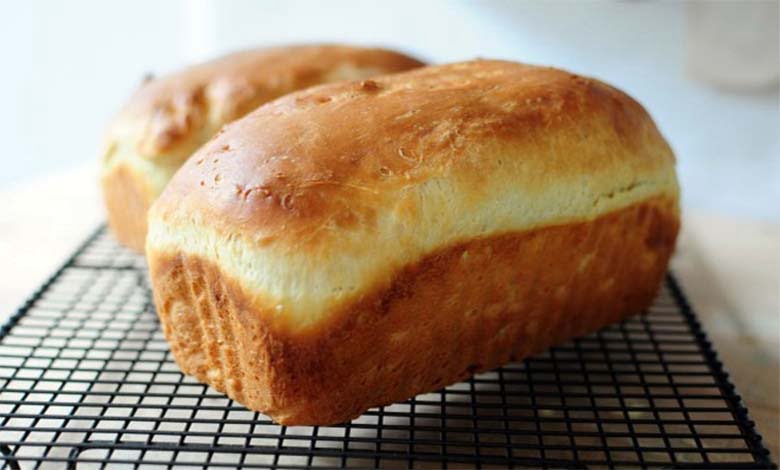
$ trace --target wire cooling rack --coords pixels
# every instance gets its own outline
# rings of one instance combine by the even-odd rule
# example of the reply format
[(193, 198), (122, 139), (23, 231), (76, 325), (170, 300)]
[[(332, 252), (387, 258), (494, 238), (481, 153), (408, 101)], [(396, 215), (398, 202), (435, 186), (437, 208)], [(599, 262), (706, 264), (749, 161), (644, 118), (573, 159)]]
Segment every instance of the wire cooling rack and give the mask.
[(532, 358), (475, 377), (467, 381), (387, 407), (373, 409), (352, 422), (330, 427), (284, 427), (179, 373), (164, 340), (152, 304), (142, 258), (122, 249), (101, 228), (43, 285), (0, 331), (0, 449), (5, 468), (210, 467), (296, 468), (318, 466), (457, 468), (524, 466), (582, 468), (591, 467), (772, 468), (769, 454), (676, 282), (670, 276), (653, 306), (645, 313), (584, 338), (573, 340)]

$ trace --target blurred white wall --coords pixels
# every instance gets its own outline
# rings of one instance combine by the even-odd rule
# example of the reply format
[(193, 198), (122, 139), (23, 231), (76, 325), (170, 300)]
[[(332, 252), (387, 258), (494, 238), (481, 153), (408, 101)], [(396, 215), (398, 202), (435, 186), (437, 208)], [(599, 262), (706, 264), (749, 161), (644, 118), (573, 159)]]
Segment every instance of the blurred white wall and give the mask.
[(747, 93), (720, 90), (690, 78), (686, 72), (686, 5), (651, 1), (602, 2), (442, 1), (253, 1), (126, 1), (71, 0), (67, 2), (39, 1), (6, 3), (0, 23), (0, 57), (4, 58), (0, 80), (0, 134), (2, 167), (0, 186), (8, 187), (48, 173), (95, 161), (100, 135), (106, 122), (147, 71), (159, 73), (236, 48), (291, 42), (340, 41), (398, 47), (436, 63), (491, 56), (554, 65), (603, 79), (629, 92), (647, 107), (678, 154), (685, 206), (689, 209), (780, 221), (780, 106), (778, 90)]

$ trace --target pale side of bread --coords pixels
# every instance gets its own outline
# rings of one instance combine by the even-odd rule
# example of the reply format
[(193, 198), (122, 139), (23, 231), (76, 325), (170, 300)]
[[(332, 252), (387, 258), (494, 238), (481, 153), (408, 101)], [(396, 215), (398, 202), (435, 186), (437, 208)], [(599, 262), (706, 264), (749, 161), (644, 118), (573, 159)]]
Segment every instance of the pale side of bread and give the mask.
[(371, 76), (408, 70), (423, 65), (418, 60), (390, 50), (331, 45), (278, 47), (243, 51), (188, 68), (168, 76), (147, 81), (131, 98), (112, 123), (106, 135), (103, 155), (102, 184), (111, 230), (122, 243), (138, 251), (142, 251), (146, 232), (146, 213), (150, 204), (157, 197), (178, 168), (196, 149), (216, 134), (223, 125), (242, 116), (264, 103), (296, 90), (319, 84), (343, 80), (365, 79)]
[(147, 253), (158, 312), (175, 357), (183, 370), (285, 424), (323, 424), (346, 420), (373, 406), (405, 399), (593, 330), (647, 307), (658, 287), (672, 252), (679, 224), (678, 195), (673, 154), (644, 109), (627, 95), (598, 81), (557, 70), (499, 61), (477, 61), (426, 68), (366, 81), (320, 86), (276, 100), (231, 124), (185, 164), (150, 211)]

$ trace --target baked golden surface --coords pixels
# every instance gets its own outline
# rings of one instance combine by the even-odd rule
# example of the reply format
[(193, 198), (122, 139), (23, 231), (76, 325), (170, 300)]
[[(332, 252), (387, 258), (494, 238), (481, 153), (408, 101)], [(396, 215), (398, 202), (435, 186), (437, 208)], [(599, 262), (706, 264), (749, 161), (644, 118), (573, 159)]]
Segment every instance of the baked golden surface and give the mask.
[(401, 400), (539, 350), (573, 335), (583, 334), (644, 308), (651, 300), (664, 273), (678, 229), (678, 195), (673, 154), (642, 107), (625, 94), (603, 83), (554, 69), (497, 61), (477, 61), (433, 67), (373, 79), (315, 87), (269, 103), (230, 125), (185, 164), (150, 211), (147, 250), (158, 311), (175, 357), (183, 369), (241, 402), (286, 424), (325, 424), (352, 418), (371, 406)]
[(102, 180), (111, 229), (121, 242), (139, 251), (143, 249), (146, 214), (150, 203), (157, 197), (173, 174), (188, 156), (217, 132), (222, 125), (244, 115), (261, 104), (293, 91), (318, 84), (341, 80), (366, 78), (375, 75), (406, 70), (423, 65), (417, 60), (393, 51), (332, 45), (279, 47), (237, 52), (145, 83), (131, 98), (112, 123), (108, 131), (104, 150)]

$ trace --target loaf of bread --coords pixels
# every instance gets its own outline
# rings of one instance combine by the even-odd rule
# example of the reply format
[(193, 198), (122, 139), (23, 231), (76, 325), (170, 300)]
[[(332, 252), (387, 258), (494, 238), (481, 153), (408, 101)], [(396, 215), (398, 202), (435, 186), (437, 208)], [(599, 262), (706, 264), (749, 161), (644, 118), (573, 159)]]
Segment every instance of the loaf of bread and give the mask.
[(228, 126), (183, 166), (150, 211), (146, 249), (157, 310), (172, 351), (182, 370), (282, 424), (342, 423), (371, 408), (433, 390), (592, 331), (645, 309), (655, 296), (673, 249), (679, 225), (678, 194), (673, 153), (642, 106), (625, 94), (601, 82), (559, 70), (508, 62), (483, 60), (433, 67), (373, 79), (319, 86), (272, 101)]
[(266, 48), (235, 53), (162, 78), (149, 80), (134, 94), (110, 126), (103, 153), (102, 184), (110, 229), (121, 243), (142, 252), (146, 233), (146, 214), (151, 203), (160, 193), (174, 173), (195, 150), (208, 140), (226, 123), (242, 116), (261, 104), (293, 91), (326, 82), (361, 79), (380, 74), (398, 72), (421, 66), (422, 62), (393, 51), (342, 46), (327, 45)]

